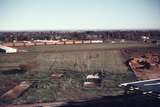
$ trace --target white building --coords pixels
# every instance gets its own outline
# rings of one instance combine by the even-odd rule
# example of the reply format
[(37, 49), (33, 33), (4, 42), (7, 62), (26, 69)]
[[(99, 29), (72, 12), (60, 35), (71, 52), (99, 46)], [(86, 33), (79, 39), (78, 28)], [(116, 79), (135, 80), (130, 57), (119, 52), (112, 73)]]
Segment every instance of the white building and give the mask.
[(5, 46), (1, 45), (0, 46), (0, 53), (16, 53), (17, 51), (17, 49)]

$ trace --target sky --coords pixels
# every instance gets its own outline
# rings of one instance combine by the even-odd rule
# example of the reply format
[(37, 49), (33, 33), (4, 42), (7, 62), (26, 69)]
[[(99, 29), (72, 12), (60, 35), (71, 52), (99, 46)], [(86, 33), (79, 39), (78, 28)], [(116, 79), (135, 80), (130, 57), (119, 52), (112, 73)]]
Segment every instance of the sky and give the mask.
[(160, 29), (160, 0), (0, 0), (0, 31), (7, 30), (99, 30), (130, 29)]

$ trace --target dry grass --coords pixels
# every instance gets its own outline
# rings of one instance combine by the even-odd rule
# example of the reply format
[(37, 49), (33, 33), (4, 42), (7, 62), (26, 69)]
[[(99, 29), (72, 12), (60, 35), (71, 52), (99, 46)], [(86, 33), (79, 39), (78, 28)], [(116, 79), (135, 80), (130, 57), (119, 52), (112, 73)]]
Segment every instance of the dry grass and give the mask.
[[(36, 47), (26, 48), (30, 53), (6, 54), (0, 54), (0, 66), (7, 65), (11, 65), (28, 64), (27, 69), (32, 72), (27, 72), (23, 74), (19, 74), (5, 75), (0, 74), (0, 81), (7, 80), (7, 81), (2, 83), (0, 91), (0, 95), (10, 88), (21, 81), (27, 79), (36, 81), (32, 87), (20, 97), (9, 103), (24, 103), (45, 102), (61, 100), (68, 100), (83, 99), (106, 95), (115, 95), (122, 94), (123, 91), (117, 86), (121, 83), (132, 81), (136, 79), (132, 72), (128, 72), (127, 68), (124, 64), (126, 58), (120, 49), (116, 49), (110, 50), (110, 48), (123, 48), (127, 46), (126, 44), (122, 45), (114, 44), (116, 45), (106, 44), (99, 44), (95, 45), (82, 45), (84, 46), (79, 45), (73, 46), (69, 45), (63, 46), (58, 46)], [(86, 89), (82, 87), (82, 84), (85, 79), (86, 75), (96, 71), (101, 71), (105, 73), (105, 77), (103, 80), (102, 86), (94, 89)], [(52, 80), (50, 77), (53, 72), (63, 72), (64, 76), (61, 80), (57, 81)], [(130, 45), (128, 46), (133, 48), (137, 44)], [(138, 47), (146, 46), (147, 45), (142, 45), (138, 44)], [(7, 86), (9, 82), (13, 85)]]

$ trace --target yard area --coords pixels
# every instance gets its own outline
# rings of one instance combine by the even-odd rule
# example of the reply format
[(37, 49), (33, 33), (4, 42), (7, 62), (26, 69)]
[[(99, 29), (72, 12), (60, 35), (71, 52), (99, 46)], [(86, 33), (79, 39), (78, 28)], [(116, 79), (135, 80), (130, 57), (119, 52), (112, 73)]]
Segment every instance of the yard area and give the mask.
[[(19, 49), (24, 49), (29, 51), (25, 53), (9, 54), (0, 54), (0, 80), (1, 84), (0, 89), (0, 95), (1, 95), (22, 81), (29, 80), (34, 82), (32, 86), (25, 92), (21, 96), (14, 100), (10, 101), (1, 101), (0, 103), (4, 103), (21, 104), (26, 103), (45, 102), (62, 101), (71, 100), (88, 99), (96, 97), (105, 96), (114, 96), (123, 94), (123, 90), (117, 86), (121, 83), (134, 81), (137, 79), (132, 72), (126, 67), (125, 62), (132, 54), (137, 52), (133, 50), (138, 48), (142, 53), (147, 51), (153, 46), (144, 44), (128, 44), (130, 45), (124, 44), (90, 44), (86, 45), (62, 45), (48, 46), (26, 47), (19, 47)], [(100, 87), (90, 88), (84, 88), (83, 83), (85, 80), (87, 75), (95, 72), (104, 72), (104, 77), (102, 81), (102, 85)], [(21, 64), (27, 64), (34, 65), (24, 73), (6, 74), (2, 74), (7, 70), (13, 70), (10, 68), (5, 68), (5, 66), (17, 66)], [(54, 80), (51, 76), (54, 72), (63, 73), (62, 78), (58, 80)], [(156, 51), (157, 47), (156, 48), (152, 51)], [(131, 48), (131, 52), (129, 49), (127, 48)]]

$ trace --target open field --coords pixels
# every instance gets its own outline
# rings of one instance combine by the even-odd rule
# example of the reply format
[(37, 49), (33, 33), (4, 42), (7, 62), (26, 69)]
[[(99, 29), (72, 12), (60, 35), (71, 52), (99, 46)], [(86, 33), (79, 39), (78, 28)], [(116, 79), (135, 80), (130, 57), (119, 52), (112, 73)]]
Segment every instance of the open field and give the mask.
[[(135, 81), (137, 79), (132, 72), (125, 66), (125, 62), (130, 56), (138, 54), (137, 51), (141, 54), (148, 52), (155, 52), (159, 51), (158, 46), (151, 45), (145, 44), (133, 44), (135, 43), (127, 44), (109, 44), (98, 44), (76, 45), (61, 45), (47, 46), (25, 47), (19, 47), (19, 49), (24, 49), (29, 51), (25, 53), (7, 54), (0, 54), (0, 82), (2, 83), (0, 87), (0, 95), (1, 95), (13, 87), (21, 81), (26, 80), (30, 80), (35, 81), (33, 85), (20, 97), (12, 101), (7, 101), (6, 103), (20, 104), (25, 103), (46, 102), (71, 100), (88, 99), (101, 96), (107, 95), (111, 95), (111, 96), (123, 94), (123, 90), (118, 87), (119, 83)], [(91, 88), (84, 88), (82, 85), (87, 75), (93, 72), (97, 72), (98, 71), (104, 72), (104, 76), (101, 87)], [(9, 66), (17, 66), (20, 64), (26, 64), (26, 62), (35, 66), (31, 68), (25, 73), (20, 73), (4, 75), (2, 72), (3, 71), (2, 67)], [(55, 72), (60, 72), (64, 74), (64, 75), (61, 79), (56, 81), (51, 78), (51, 74)], [(5, 101), (1, 102), (4, 103)]]

